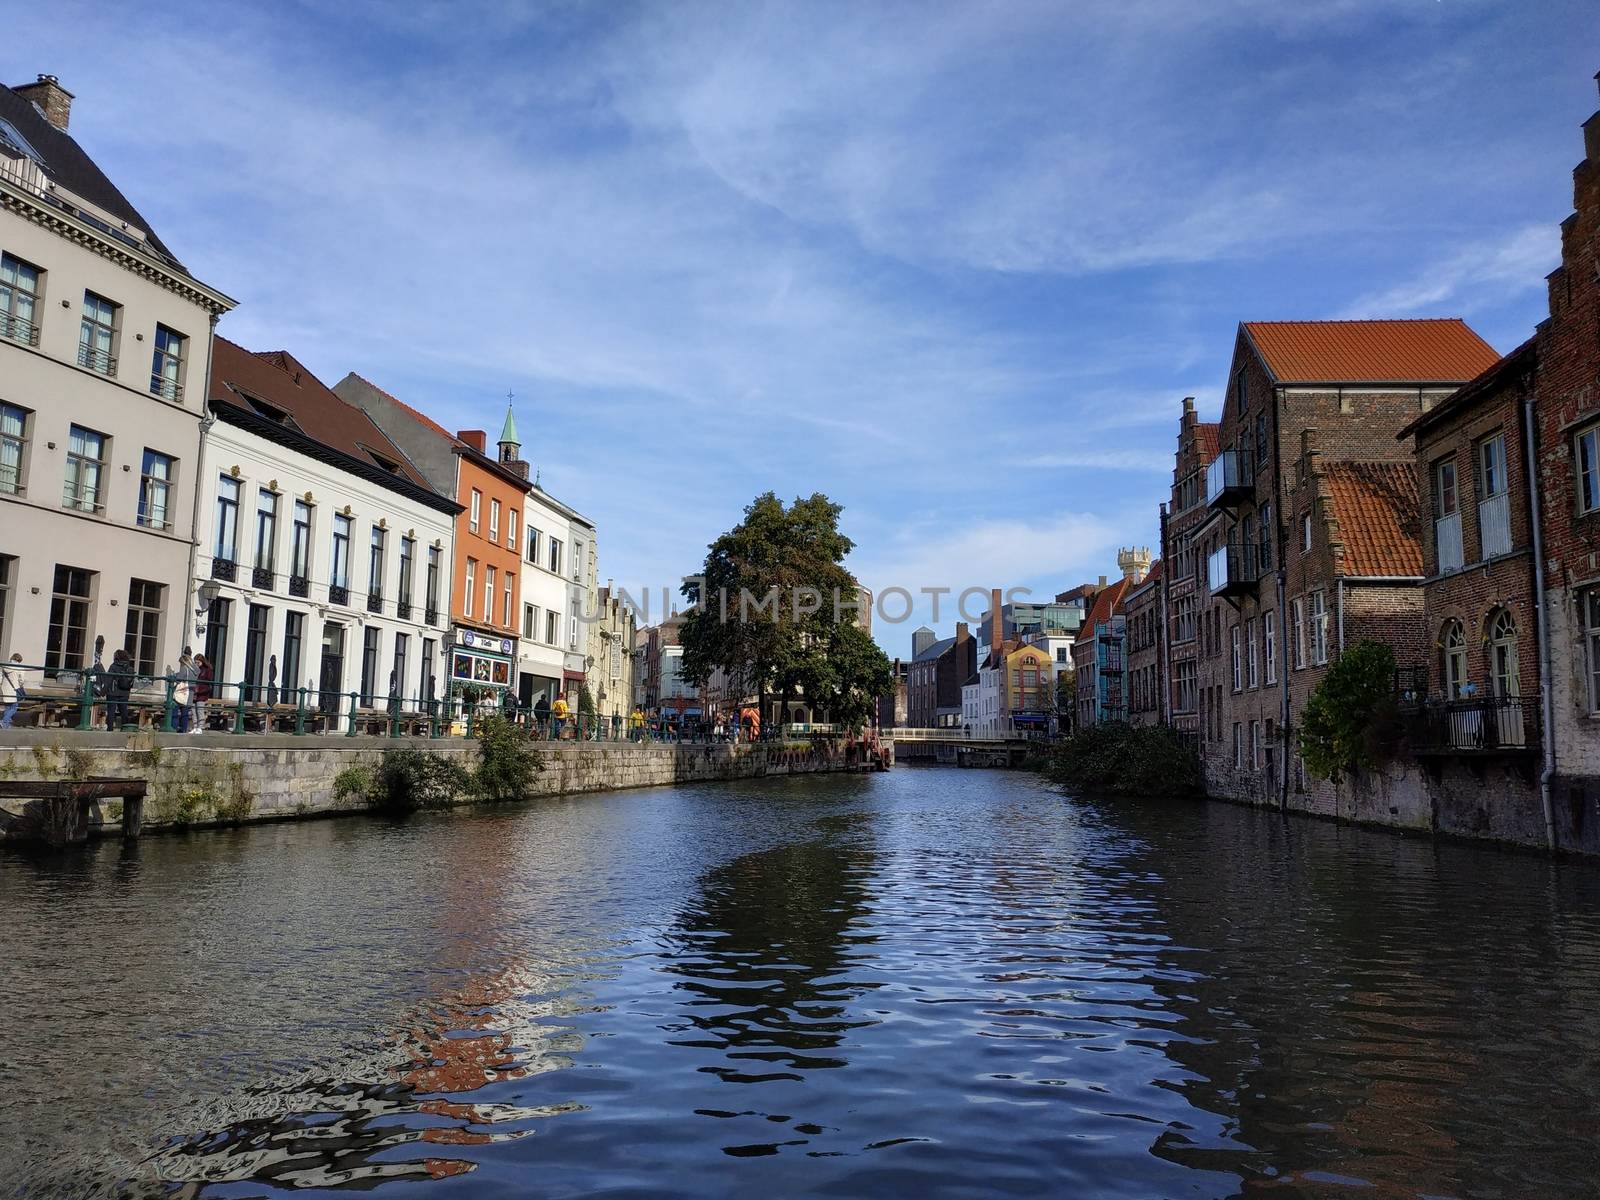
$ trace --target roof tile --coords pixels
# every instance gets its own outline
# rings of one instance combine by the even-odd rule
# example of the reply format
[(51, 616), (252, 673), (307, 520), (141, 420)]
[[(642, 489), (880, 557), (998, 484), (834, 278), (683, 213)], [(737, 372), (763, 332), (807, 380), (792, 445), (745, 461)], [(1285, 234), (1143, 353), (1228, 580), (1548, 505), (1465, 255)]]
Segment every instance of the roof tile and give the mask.
[(1242, 326), (1278, 383), (1459, 383), (1473, 378), (1498, 360), (1498, 354), (1460, 318), (1445, 319), (1247, 322)]
[(1344, 567), (1346, 576), (1415, 578), (1423, 576), (1417, 468), (1413, 463), (1370, 462), (1338, 462), (1327, 465), (1324, 477), (1345, 550)]

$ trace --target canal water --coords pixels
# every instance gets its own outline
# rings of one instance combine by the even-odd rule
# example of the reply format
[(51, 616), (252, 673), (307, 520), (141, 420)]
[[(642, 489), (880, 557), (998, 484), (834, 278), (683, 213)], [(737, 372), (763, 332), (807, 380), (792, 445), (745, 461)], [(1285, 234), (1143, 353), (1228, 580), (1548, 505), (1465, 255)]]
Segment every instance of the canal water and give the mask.
[(95, 846), (63, 859), (0, 858), (0, 1195), (242, 1197), (373, 1189), (382, 1198), (577, 1196), (1562, 1197), (1600, 1194), (1600, 869), (1219, 805), (1068, 800), (1027, 774), (902, 768), (891, 773), (651, 790), (389, 824), (352, 818)]

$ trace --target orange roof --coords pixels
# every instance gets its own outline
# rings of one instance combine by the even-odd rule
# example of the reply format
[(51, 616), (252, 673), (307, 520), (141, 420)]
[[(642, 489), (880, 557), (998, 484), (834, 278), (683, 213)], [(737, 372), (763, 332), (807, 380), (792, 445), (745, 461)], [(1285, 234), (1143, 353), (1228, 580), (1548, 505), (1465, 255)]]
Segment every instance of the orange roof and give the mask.
[(1195, 448), (1202, 465), (1209, 465), (1217, 456), (1220, 451), (1220, 422), (1197, 423), (1195, 427)]
[(1324, 475), (1345, 551), (1344, 567), (1346, 576), (1393, 577), (1421, 577), (1424, 570), (1419, 528), (1420, 520), (1418, 477), (1414, 463), (1338, 462), (1327, 465)]
[(1123, 597), (1129, 586), (1128, 578), (1122, 577), (1098, 592), (1091, 608), (1085, 619), (1083, 626), (1092, 635), (1098, 622), (1107, 621), (1120, 610)]
[(1241, 327), (1278, 383), (1459, 383), (1473, 378), (1498, 360), (1498, 354), (1460, 318), (1445, 319), (1245, 322)]

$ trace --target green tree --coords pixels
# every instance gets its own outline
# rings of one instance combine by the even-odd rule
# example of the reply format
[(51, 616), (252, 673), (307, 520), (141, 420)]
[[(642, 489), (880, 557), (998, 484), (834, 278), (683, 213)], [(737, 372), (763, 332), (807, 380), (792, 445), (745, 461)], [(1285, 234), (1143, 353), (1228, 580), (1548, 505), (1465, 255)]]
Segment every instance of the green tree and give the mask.
[(1359, 768), (1375, 766), (1392, 752), (1398, 733), (1399, 718), (1395, 692), (1395, 659), (1390, 647), (1373, 641), (1360, 641), (1344, 651), (1328, 671), (1305, 706), (1299, 740), (1305, 767), (1314, 777), (1338, 782), (1342, 775)]

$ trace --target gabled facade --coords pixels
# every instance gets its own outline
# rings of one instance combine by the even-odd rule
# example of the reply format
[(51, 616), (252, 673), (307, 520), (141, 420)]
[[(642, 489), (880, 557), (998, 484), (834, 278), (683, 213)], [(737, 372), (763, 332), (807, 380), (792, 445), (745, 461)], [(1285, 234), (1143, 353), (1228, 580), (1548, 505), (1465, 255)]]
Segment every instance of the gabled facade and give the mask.
[[(1126, 623), (1122, 602), (1128, 589), (1142, 581), (1144, 571), (1130, 558), (1123, 578), (1097, 591), (1072, 649), (1075, 677), (1075, 727), (1080, 730), (1104, 723), (1127, 721), (1126, 662)], [(1134, 551), (1119, 552), (1119, 560)]]
[[(1165, 646), (1163, 611), (1165, 603), (1161, 561), (1151, 563), (1143, 580), (1127, 592), (1124, 601), (1127, 632), (1127, 682), (1128, 722), (1136, 726), (1149, 726), (1164, 723), (1166, 716), (1163, 694), (1166, 670), (1163, 654)], [(1148, 549), (1140, 552), (1148, 560)]]
[(1027, 733), (1043, 736), (1049, 733), (1054, 717), (1054, 675), (1052, 659), (1043, 647), (1026, 643), (1015, 646), (1004, 655), (1001, 718), (1003, 731)]
[(432, 487), (461, 506), (453, 537), (448, 689), (450, 695), (475, 695), (498, 702), (508, 693), (515, 696), (520, 621), (522, 518), (530, 487), (526, 462), (505, 457), (505, 447), (491, 457), (484, 430), (465, 430), (453, 435), (426, 416), (353, 372), (333, 388), (336, 395), (365, 412), (402, 451)]
[(218, 698), (232, 700), (239, 684), (251, 703), (295, 704), (304, 688), (307, 706), (346, 712), (351, 694), (366, 708), (386, 708), (392, 697), (410, 711), (441, 695), (447, 664), (441, 653), (449, 628), (450, 546), (458, 506), (433, 490), (368, 416), (334, 395), (286, 351), (255, 354), (219, 336), (215, 344), (210, 404), (215, 420), (204, 453), (197, 573), (200, 619), (194, 631), (218, 683)]
[(1210, 517), (1205, 495), (1206, 471), (1218, 454), (1218, 425), (1199, 421), (1193, 396), (1183, 400), (1170, 499), (1162, 518), (1162, 581), (1166, 647), (1162, 657), (1165, 664), (1165, 703), (1168, 723), (1186, 739), (1198, 747), (1200, 735), (1200, 686), (1201, 608), (1205, 598), (1205, 558), (1200, 552), (1200, 532)]
[(1218, 431), (1218, 452), (1205, 473), (1208, 516), (1193, 532), (1207, 569), (1200, 622), (1200, 709), (1207, 783), (1215, 795), (1288, 805), (1291, 786), (1298, 792), (1296, 807), (1335, 812), (1335, 789), (1307, 780), (1297, 761), (1289, 771), (1284, 756), (1307, 698), (1345, 645), (1367, 636), (1387, 641), (1403, 665), (1423, 661), (1421, 570), (1413, 456), (1395, 437), (1402, 427), (1497, 361), (1496, 353), (1460, 320), (1253, 322), (1239, 326)]
[(189, 635), (196, 485), (200, 475), (212, 328), (234, 301), (194, 278), (68, 132), (72, 96), (51, 76), (32, 84), (0, 90), (0, 657), (15, 653), (52, 674), (110, 660), (116, 647), (127, 648), (140, 675), (161, 674), (174, 666)]
[(911, 726), (920, 728), (951, 727), (961, 724), (961, 684), (973, 674), (976, 668), (976, 644), (965, 622), (957, 622), (955, 636), (927, 644), (907, 667), (906, 682), (906, 717)]

